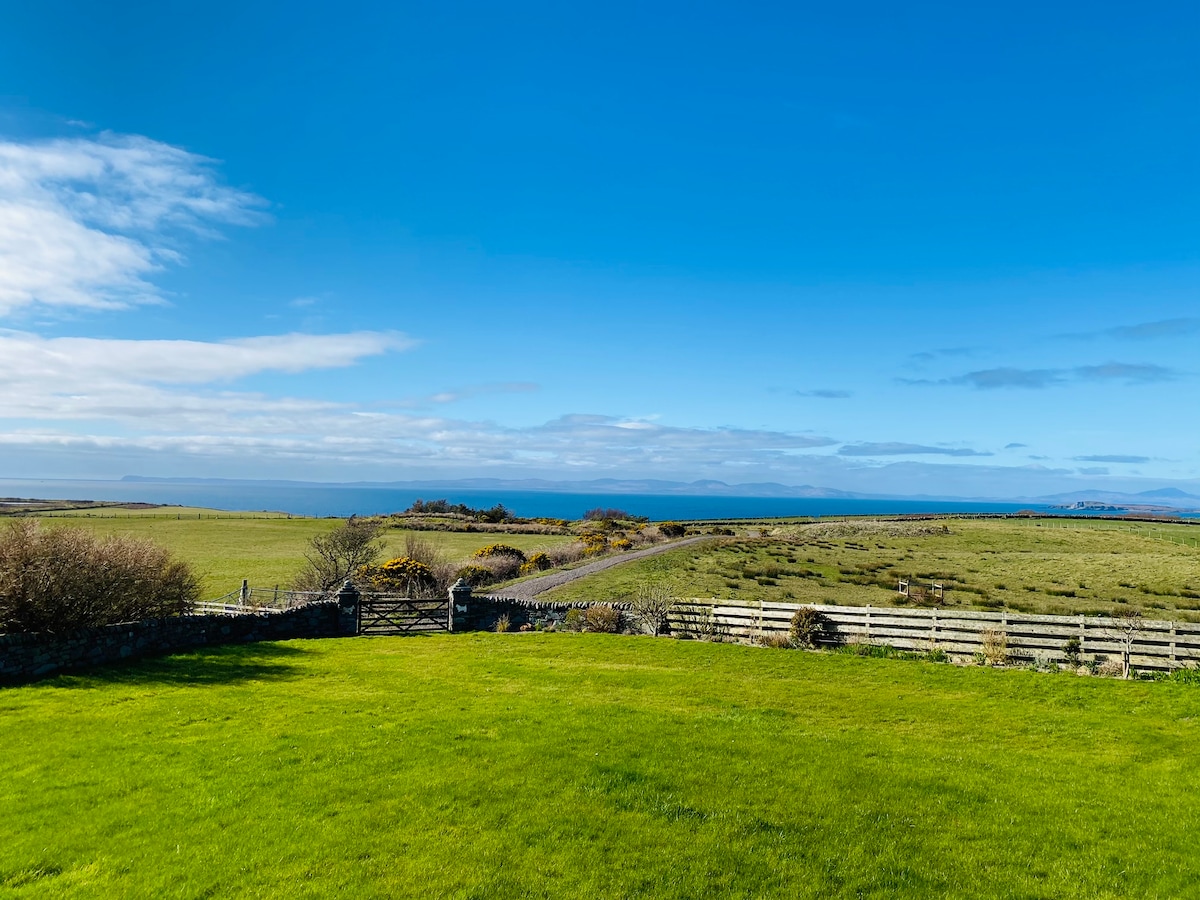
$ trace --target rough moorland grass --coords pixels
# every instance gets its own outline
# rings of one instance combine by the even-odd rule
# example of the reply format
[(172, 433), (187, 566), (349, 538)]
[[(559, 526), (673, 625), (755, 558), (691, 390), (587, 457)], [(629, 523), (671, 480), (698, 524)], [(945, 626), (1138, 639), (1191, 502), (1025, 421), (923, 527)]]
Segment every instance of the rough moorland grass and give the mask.
[[(202, 579), (204, 598), (212, 598), (238, 588), (245, 577), (254, 586), (287, 586), (304, 564), (303, 555), (312, 536), (332, 529), (345, 520), (290, 517), (260, 518), (207, 510), (199, 520), (194, 509), (190, 518), (182, 513), (179, 518), (158, 514), (93, 516), (82, 514), (54, 516), (54, 521), (88, 528), (99, 534), (129, 534), (156, 540), (193, 565)], [(413, 532), (392, 529), (384, 532), (388, 555), (402, 554), (408, 533), (441, 547), (451, 561), (464, 560), (479, 548), (498, 541), (526, 550), (572, 540), (567, 536), (516, 534)]]
[(1153, 618), (1200, 619), (1200, 551), (1189, 543), (1200, 538), (1200, 526), (1158, 526), (1138, 534), (1114, 523), (1025, 520), (946, 520), (949, 534), (888, 534), (881, 523), (860, 523), (863, 532), (852, 535), (853, 526), (780, 527), (761, 538), (716, 540), (599, 573), (551, 592), (552, 599), (623, 599), (634, 595), (638, 584), (649, 578), (670, 578), (680, 594), (699, 597), (886, 606), (904, 602), (895, 589), (900, 576), (927, 584), (935, 580), (945, 584), (949, 605), (976, 609), (999, 608), (1041, 613), (1106, 613), (1121, 607), (1139, 608)]
[(476, 635), (425, 638), (349, 639), (222, 648), (0, 691), (0, 896), (352, 897), (1181, 897), (1193, 894), (1200, 875), (1200, 691), (1190, 686), (1118, 682), (613, 635)]

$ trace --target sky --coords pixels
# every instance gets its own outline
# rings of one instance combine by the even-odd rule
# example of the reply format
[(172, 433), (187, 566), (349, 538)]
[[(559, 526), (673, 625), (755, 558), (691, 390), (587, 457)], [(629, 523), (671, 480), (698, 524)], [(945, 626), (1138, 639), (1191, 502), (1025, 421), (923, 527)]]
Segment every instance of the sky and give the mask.
[(1196, 397), (1200, 342), (1200, 7), (1193, 3), (534, 4), (229, 2), (100, 4), (49, 0), (0, 5), (0, 475), (13, 478), (218, 477), (343, 481), (448, 478), (648, 478), (803, 484), (869, 493), (1018, 498), (1087, 488), (1132, 491), (1174, 486), (1200, 493), (1200, 441)]

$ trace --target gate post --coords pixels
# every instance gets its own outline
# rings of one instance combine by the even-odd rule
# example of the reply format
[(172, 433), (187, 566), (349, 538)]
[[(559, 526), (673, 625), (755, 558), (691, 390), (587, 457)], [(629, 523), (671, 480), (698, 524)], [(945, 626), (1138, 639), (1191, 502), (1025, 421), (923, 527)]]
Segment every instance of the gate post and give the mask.
[(338, 634), (344, 636), (353, 636), (359, 633), (361, 594), (348, 578), (338, 593), (337, 598), (339, 606), (338, 613)]
[(470, 612), (471, 586), (465, 579), (460, 578), (449, 588), (448, 619), (447, 625), (450, 632), (465, 631), (468, 625)]

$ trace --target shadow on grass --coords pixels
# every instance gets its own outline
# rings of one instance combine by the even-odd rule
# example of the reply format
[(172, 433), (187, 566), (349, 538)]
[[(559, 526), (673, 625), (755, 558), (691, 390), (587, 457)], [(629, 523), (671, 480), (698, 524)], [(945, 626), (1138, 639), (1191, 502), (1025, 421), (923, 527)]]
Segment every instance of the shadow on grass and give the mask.
[(111, 685), (216, 685), (255, 680), (278, 680), (300, 677), (304, 667), (292, 664), (310, 652), (297, 647), (275, 643), (250, 643), (207, 647), (171, 655), (109, 665), (81, 672), (58, 675), (37, 683), (63, 688), (100, 688)]

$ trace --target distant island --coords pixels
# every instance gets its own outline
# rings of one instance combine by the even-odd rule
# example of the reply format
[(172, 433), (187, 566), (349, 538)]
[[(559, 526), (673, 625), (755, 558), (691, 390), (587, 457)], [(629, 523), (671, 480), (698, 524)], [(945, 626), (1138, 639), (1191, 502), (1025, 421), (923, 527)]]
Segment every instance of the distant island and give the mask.
[(1187, 512), (1193, 512), (1197, 510), (1171, 506), (1131, 503), (1127, 504), (1090, 500), (1083, 500), (1067, 504), (1052, 505), (1050, 509), (1055, 510), (1141, 515), (1176, 515)]

